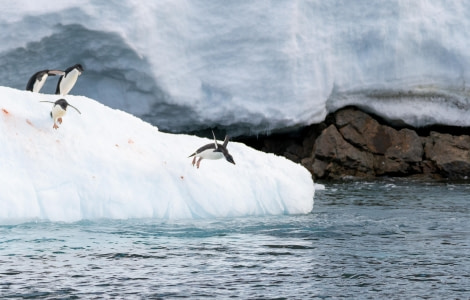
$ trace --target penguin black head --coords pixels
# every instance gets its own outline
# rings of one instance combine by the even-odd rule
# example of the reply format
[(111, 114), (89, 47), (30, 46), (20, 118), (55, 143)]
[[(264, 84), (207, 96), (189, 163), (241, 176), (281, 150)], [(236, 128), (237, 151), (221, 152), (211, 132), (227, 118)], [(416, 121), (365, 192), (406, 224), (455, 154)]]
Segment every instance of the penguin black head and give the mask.
[(224, 155), (227, 161), (235, 165), (235, 163), (233, 157), (227, 152), (228, 153), (224, 153)]
[(232, 155), (230, 155), (228, 151), (223, 145), (217, 144), (217, 148), (213, 151), (216, 152), (221, 152), (224, 156), (227, 161), (235, 165), (234, 159), (233, 159)]
[(58, 105), (64, 110), (66, 110), (68, 106), (72, 107), (73, 108), (79, 113), (81, 114), (81, 113), (77, 108), (70, 104), (64, 99), (60, 99), (54, 102), (54, 106)]
[(67, 74), (72, 71), (75, 70), (79, 71), (81, 74), (84, 70), (84, 69), (82, 65), (80, 64), (76, 64), (72, 66), (67, 68), (65, 71), (65, 74)]
[(77, 64), (72, 67), (73, 68), (74, 68), (81, 72), (85, 71), (84, 70), (81, 64)]
[(58, 105), (64, 110), (66, 110), (68, 105), (70, 104), (64, 99), (60, 99), (54, 102), (54, 106), (57, 105)]

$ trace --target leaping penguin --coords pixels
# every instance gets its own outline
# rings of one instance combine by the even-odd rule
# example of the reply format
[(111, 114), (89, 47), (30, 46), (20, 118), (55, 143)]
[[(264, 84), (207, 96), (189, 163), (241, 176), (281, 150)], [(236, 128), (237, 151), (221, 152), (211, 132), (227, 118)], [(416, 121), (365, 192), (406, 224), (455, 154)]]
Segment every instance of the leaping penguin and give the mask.
[(38, 93), (44, 85), (48, 77), (48, 76), (63, 75), (66, 73), (64, 71), (56, 70), (41, 70), (32, 75), (27, 84), (26, 89), (26, 90)]
[(68, 94), (75, 84), (78, 78), (78, 77), (83, 71), (84, 70), (81, 64), (77, 64), (75, 65), (70, 67), (65, 70), (64, 75), (61, 76), (58, 82), (56, 90), (56, 94), (64, 95)]
[[(227, 145), (229, 141), (229, 137), (227, 134), (222, 145), (217, 143), (214, 132), (212, 132), (214, 138), (214, 142), (203, 146), (198, 149), (192, 154), (188, 157), (194, 157), (192, 161), (193, 166), (196, 164), (196, 167), (199, 168), (202, 159), (208, 159), (215, 160), (220, 159), (224, 157), (229, 162), (235, 164), (233, 157), (229, 153), (227, 149)], [(196, 162), (196, 157), (200, 158)]]
[(62, 117), (66, 114), (66, 110), (68, 106), (70, 106), (76, 110), (80, 115), (81, 113), (77, 108), (70, 104), (64, 99), (60, 99), (54, 102), (50, 101), (39, 101), (41, 102), (45, 102), (52, 103), (54, 104), (50, 114), (53, 119), (54, 123), (53, 127), (54, 129), (58, 129), (59, 127), (56, 123), (62, 124)]

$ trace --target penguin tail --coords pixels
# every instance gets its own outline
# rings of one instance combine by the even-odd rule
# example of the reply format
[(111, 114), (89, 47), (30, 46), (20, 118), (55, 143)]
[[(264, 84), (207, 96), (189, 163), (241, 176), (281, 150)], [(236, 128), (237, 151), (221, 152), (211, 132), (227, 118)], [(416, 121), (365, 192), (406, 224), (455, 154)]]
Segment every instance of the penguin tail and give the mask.
[(189, 158), (194, 156), (198, 153), (195, 152), (189, 156), (187, 157)]

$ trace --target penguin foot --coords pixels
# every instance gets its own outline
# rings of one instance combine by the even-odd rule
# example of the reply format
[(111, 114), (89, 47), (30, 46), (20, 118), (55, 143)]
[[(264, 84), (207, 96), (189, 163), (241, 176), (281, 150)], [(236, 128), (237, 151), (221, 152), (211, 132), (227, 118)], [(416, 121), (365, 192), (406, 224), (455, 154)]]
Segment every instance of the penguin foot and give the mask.
[(196, 166), (199, 170), (200, 163), (202, 159), (202, 157), (200, 158), (199, 159), (197, 162)]
[(192, 161), (192, 166), (194, 166), (196, 162), (196, 157), (194, 157)]
[(56, 123), (54, 123), (53, 128), (54, 129), (58, 129), (59, 128)]
[(59, 124), (62, 124), (62, 119), (60, 116), (57, 120)]

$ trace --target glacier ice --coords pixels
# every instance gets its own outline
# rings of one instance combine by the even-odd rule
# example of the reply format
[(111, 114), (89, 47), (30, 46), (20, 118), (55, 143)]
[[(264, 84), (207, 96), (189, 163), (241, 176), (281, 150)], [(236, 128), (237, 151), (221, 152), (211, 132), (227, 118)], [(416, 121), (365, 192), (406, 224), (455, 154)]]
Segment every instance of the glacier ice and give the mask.
[(276, 1), (207, 1), (163, 0), (143, 2), (133, 0), (119, 1), (35, 1), (19, 0), (4, 5), (0, 19), (0, 62), (4, 70), (0, 76), (3, 85), (22, 89), (31, 74), (43, 68), (61, 68), (80, 62), (86, 69), (72, 93), (90, 97), (112, 107), (124, 110), (151, 122), (164, 131), (185, 132), (217, 126), (236, 134), (252, 134), (294, 126), (321, 122), (328, 113), (349, 105), (355, 105), (395, 122), (418, 126), (434, 124), (469, 126), (470, 99), (468, 89), (470, 58), (467, 45), (470, 38), (470, 3), (463, 1), (450, 2), (442, 0), (404, 1), (394, 0), (383, 2), (333, 0), (329, 1), (286, 0)]
[(88, 97), (67, 95), (67, 101), (79, 109), (81, 115), (72, 109), (68, 110), (59, 129), (53, 130), (50, 115), (52, 104), (39, 101), (55, 101), (60, 96), (21, 91), (7, 87), (0, 87), (0, 156), (2, 161), (0, 171), (0, 224), (5, 224), (35, 220), (46, 220), (71, 222), (86, 219), (110, 218), (115, 219), (142, 218), (174, 219), (227, 217), (289, 214), (306, 214), (312, 210), (315, 188), (310, 174), (305, 168), (282, 157), (263, 153), (236, 142), (229, 142), (228, 148), (238, 165), (231, 164), (223, 160), (204, 160), (199, 169), (194, 168), (188, 156), (201, 146), (214, 141), (189, 135), (164, 133), (148, 123), (123, 111), (112, 109)]

